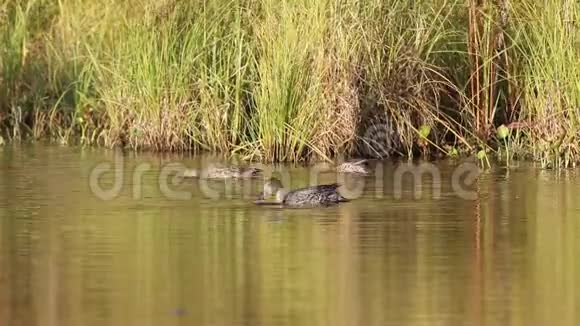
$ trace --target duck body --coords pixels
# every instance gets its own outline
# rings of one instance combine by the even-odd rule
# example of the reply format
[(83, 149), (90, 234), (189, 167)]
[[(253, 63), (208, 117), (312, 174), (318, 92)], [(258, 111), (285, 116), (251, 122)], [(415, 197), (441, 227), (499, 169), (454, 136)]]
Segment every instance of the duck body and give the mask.
[(366, 165), (367, 161), (368, 160), (357, 160), (359, 161), (354, 161), (344, 162), (338, 165), (336, 169), (337, 172), (342, 173), (351, 173), (355, 174), (366, 175), (370, 174), (370, 172)]
[[(335, 184), (320, 185), (301, 188), (287, 192), (282, 186), (281, 182), (276, 179), (272, 179), (264, 184), (264, 190), (256, 203), (261, 204), (276, 204), (289, 207), (305, 207), (328, 206), (337, 204), (343, 202), (349, 201), (348, 199), (341, 195), (338, 189), (340, 185), (335, 183)], [(275, 194), (276, 198), (276, 202), (271, 202), (266, 201), (263, 199)]]
[(252, 167), (211, 167), (203, 171), (201, 171), (194, 169), (188, 169), (183, 172), (183, 177), (188, 178), (217, 179), (236, 179), (257, 177), (262, 171), (261, 169)]
[(296, 207), (319, 206), (328, 206), (348, 201), (348, 199), (344, 197), (338, 192), (339, 184), (330, 184), (326, 185), (319, 185), (297, 189), (289, 192), (282, 198), (282, 205)]

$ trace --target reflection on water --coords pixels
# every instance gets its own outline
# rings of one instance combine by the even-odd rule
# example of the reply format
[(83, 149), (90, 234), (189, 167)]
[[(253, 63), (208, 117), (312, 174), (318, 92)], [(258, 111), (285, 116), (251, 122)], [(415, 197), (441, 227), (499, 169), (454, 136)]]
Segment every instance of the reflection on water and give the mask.
[[(580, 227), (579, 178), (570, 172), (564, 175), (523, 166), (507, 172), (501, 169), (482, 175), (477, 183), (478, 199), (472, 202), (454, 197), (448, 182), (452, 163), (442, 163), (441, 197), (414, 199), (410, 195), (396, 200), (387, 182), (397, 164), (387, 164), (384, 169), (384, 189), (376, 189), (377, 183), (367, 183), (362, 199), (327, 209), (288, 210), (253, 206), (233, 188), (232, 199), (216, 201), (199, 195), (195, 184), (181, 184), (195, 193), (189, 201), (171, 200), (160, 194), (157, 175), (160, 166), (174, 158), (191, 166), (202, 164), (195, 159), (149, 155), (127, 155), (124, 164), (128, 168), (147, 161), (153, 168), (144, 175), (141, 199), (134, 201), (131, 189), (132, 177), (127, 175), (121, 196), (111, 201), (102, 201), (89, 192), (88, 175), (95, 164), (112, 159), (110, 151), (33, 146), (20, 148), (0, 148), (0, 325), (325, 325), (580, 325)], [(306, 183), (307, 169), (293, 166), (290, 170), (294, 187)], [(413, 187), (406, 183), (403, 190), (411, 194)], [(430, 189), (429, 179), (425, 179), (424, 189)]]

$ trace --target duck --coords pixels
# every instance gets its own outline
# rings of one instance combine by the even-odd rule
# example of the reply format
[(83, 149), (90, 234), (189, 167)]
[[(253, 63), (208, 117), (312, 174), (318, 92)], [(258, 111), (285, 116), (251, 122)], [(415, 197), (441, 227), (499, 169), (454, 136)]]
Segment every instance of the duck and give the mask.
[(253, 167), (210, 167), (205, 170), (191, 169), (187, 169), (182, 172), (182, 177), (187, 178), (219, 179), (235, 179), (250, 178), (259, 176), (262, 171), (261, 169)]
[[(348, 201), (350, 201), (339, 193), (338, 189), (340, 185), (336, 183), (332, 184), (326, 184), (296, 189), (297, 190), (288, 191), (284, 188), (281, 181), (275, 178), (272, 178), (264, 184), (263, 191), (256, 202), (258, 204), (273, 204), (291, 207), (304, 207), (329, 206)], [(265, 199), (275, 194), (275, 201), (270, 203)]]
[(370, 174), (370, 172), (366, 165), (367, 161), (366, 159), (362, 159), (362, 160), (344, 162), (340, 164), (336, 167), (336, 171), (339, 173), (351, 173), (355, 174), (366, 175)]

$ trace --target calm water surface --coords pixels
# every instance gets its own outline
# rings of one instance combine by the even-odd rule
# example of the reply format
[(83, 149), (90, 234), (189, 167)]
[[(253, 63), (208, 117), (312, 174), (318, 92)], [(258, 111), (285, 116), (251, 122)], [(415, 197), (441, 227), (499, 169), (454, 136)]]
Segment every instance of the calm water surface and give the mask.
[[(199, 158), (146, 154), (125, 154), (122, 165), (124, 171), (119, 195), (110, 200), (102, 200), (91, 191), (88, 177), (97, 164), (115, 160), (112, 151), (39, 146), (0, 147), (0, 326), (149, 325), (539, 325), (580, 326), (580, 179), (572, 170), (560, 174), (523, 165), (509, 171), (498, 169), (481, 175), (473, 188), (478, 193), (474, 201), (456, 197), (450, 183), (455, 163), (440, 163), (441, 181), (423, 179), (423, 196), (415, 200), (413, 184), (406, 182), (398, 193), (390, 184), (398, 164), (389, 162), (382, 169), (384, 185), (366, 178), (363, 197), (337, 207), (321, 209), (284, 209), (252, 206), (251, 201), (259, 187), (259, 180), (244, 185), (220, 182), (208, 185), (215, 193), (226, 193), (226, 198), (208, 199), (199, 183), (189, 182), (168, 185), (171, 190), (191, 194), (191, 200), (169, 199), (159, 185), (159, 170), (171, 161), (195, 167), (219, 160), (212, 157)], [(307, 185), (309, 172), (305, 167), (287, 166), (293, 187)], [(134, 170), (147, 164), (143, 178), (135, 178)], [(337, 180), (335, 174), (322, 174), (320, 182)], [(104, 174), (101, 185), (112, 184), (113, 174)], [(441, 197), (433, 196), (432, 183), (441, 190)]]

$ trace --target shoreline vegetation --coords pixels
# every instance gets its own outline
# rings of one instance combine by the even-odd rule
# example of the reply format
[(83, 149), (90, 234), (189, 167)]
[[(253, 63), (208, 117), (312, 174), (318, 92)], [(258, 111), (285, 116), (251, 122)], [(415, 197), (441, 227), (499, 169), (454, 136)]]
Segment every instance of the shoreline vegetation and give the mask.
[(125, 0), (0, 0), (0, 143), (25, 139), (49, 139), (56, 142), (157, 151), (206, 151), (228, 153), (263, 162), (326, 159), (338, 156), (380, 157), (393, 156), (475, 156), (483, 162), (492, 154), (508, 164), (513, 159), (532, 159), (547, 167), (570, 167), (580, 160), (580, 2), (572, 0), (461, 0), (404, 1), (396, 0)]

